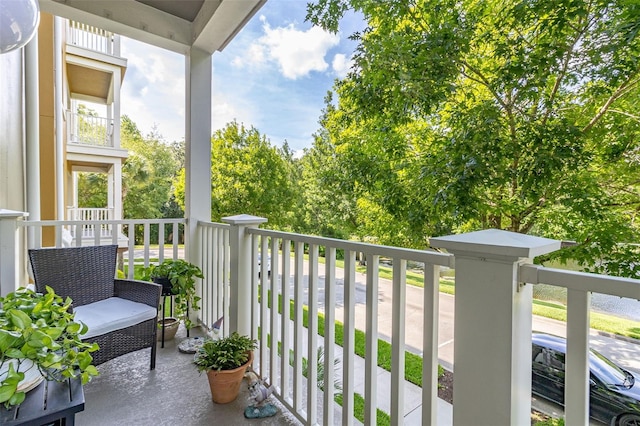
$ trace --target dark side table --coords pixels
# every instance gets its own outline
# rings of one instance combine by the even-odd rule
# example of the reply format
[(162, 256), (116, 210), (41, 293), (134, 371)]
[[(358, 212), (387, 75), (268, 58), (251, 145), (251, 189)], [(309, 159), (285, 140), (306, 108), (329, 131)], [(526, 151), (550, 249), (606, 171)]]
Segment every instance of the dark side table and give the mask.
[(20, 405), (9, 410), (0, 405), (0, 425), (7, 426), (21, 425), (28, 426), (39, 426), (52, 424), (63, 426), (74, 425), (75, 414), (84, 410), (85, 399), (80, 378), (58, 382), (45, 380), (33, 390), (27, 392), (24, 402)]

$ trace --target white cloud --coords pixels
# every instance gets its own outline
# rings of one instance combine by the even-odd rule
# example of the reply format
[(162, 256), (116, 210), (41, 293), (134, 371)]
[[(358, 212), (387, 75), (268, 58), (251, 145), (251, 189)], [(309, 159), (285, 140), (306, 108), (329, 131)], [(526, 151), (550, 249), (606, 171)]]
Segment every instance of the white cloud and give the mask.
[[(241, 108), (231, 103), (226, 99), (221, 99), (218, 101), (213, 103), (212, 110), (212, 133), (219, 129), (223, 129), (228, 122), (235, 121), (249, 125), (253, 123), (252, 113), (250, 108)], [(236, 97), (235, 101), (240, 101)]]
[(122, 56), (128, 59), (128, 64), (122, 86), (121, 97), (121, 113), (129, 116), (145, 136), (156, 127), (158, 132), (168, 141), (180, 140), (184, 138), (185, 128), (184, 118), (185, 96), (184, 57), (178, 54), (122, 37)]
[(332, 64), (332, 68), (336, 74), (340, 78), (344, 78), (350, 70), (354, 62), (353, 62), (352, 58), (347, 58), (347, 56), (339, 53), (335, 55)]
[(236, 57), (233, 62), (235, 66), (250, 66), (259, 67), (264, 65), (267, 60), (277, 63), (282, 73), (286, 78), (294, 80), (307, 75), (314, 71), (322, 72), (328, 69), (329, 65), (325, 60), (328, 50), (339, 44), (340, 37), (325, 31), (318, 27), (313, 27), (305, 31), (297, 29), (294, 23), (280, 27), (272, 28), (264, 16), (260, 17), (263, 26), (263, 30), (265, 34), (252, 44), (243, 57)]

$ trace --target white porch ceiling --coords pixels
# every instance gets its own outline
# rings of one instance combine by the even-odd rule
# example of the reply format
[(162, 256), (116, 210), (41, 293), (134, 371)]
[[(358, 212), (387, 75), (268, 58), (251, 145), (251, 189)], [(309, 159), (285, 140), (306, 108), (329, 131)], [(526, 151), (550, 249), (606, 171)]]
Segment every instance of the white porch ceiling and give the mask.
[(192, 46), (212, 54), (223, 49), (262, 6), (268, 0), (39, 0), (41, 10), (48, 13), (88, 24), (134, 39), (179, 53), (186, 54)]

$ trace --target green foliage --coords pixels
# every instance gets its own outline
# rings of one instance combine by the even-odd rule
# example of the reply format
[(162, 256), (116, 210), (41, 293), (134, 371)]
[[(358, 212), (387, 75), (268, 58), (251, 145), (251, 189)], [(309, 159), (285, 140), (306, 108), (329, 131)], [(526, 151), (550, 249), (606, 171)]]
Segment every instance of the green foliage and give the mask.
[[(324, 371), (325, 355), (323, 346), (319, 346), (317, 349), (317, 358), (316, 369), (317, 385), (320, 390), (324, 391), (325, 387), (324, 380)], [(302, 373), (305, 378), (308, 378), (309, 366), (308, 358), (302, 357)], [(339, 392), (342, 390), (342, 383), (339, 377), (334, 377), (333, 387), (334, 391)], [(291, 349), (289, 355), (289, 364), (293, 366), (295, 354)], [(333, 364), (337, 367), (340, 363), (340, 358), (335, 358)]]
[(308, 6), (308, 20), (335, 32), (342, 16), (350, 9), (362, 14), (368, 28), (351, 36), (358, 44), (351, 73), (336, 85), (337, 103), (328, 103), (312, 153), (320, 152), (329, 166), (321, 166), (330, 176), (342, 169), (336, 198), (349, 193), (359, 235), (374, 236), (378, 242), (423, 248), (431, 236), (489, 228), (496, 228), (578, 242), (573, 248), (554, 254), (565, 260), (572, 258), (594, 271), (636, 276), (632, 263), (638, 251), (627, 244), (636, 242), (640, 236), (634, 220), (639, 207), (640, 123), (636, 113), (640, 98), (640, 43), (637, 6), (625, 1), (476, 1), (396, 0), (317, 0)]
[(194, 362), (199, 372), (214, 370), (229, 370), (237, 368), (245, 364), (249, 359), (251, 351), (257, 348), (257, 341), (251, 339), (247, 336), (241, 336), (237, 332), (233, 332), (230, 336), (215, 340), (207, 340), (199, 350), (194, 358)]
[(534, 423), (534, 426), (564, 426), (565, 424), (564, 419), (560, 418), (559, 419), (553, 418), (552, 418), (542, 421), (538, 421)]
[(107, 196), (107, 174), (82, 172), (78, 174), (78, 206), (86, 208), (104, 208), (108, 205)]
[[(268, 140), (253, 127), (248, 128), (234, 121), (227, 124), (224, 129), (216, 131), (212, 137), (212, 148), (211, 217), (213, 221), (219, 221), (222, 217), (244, 213), (265, 217), (269, 220), (269, 226), (278, 229), (287, 228), (294, 220), (295, 216), (290, 206), (295, 204), (295, 195), (294, 172), (292, 155), (286, 147), (282, 149), (271, 146)], [(183, 171), (178, 176), (174, 193), (179, 204), (184, 208), (185, 175)]]
[[(314, 136), (315, 141), (312, 147), (306, 150), (304, 155), (300, 161), (300, 173), (299, 184), (302, 190), (302, 201), (298, 207), (301, 213), (297, 216), (301, 219), (297, 224), (296, 231), (317, 234), (328, 237), (348, 239), (352, 236), (361, 236), (361, 229), (357, 211), (356, 197), (354, 195), (354, 188), (349, 179), (349, 166), (340, 161), (335, 145), (331, 143), (330, 135), (321, 128)], [(329, 113), (333, 110), (330, 103), (331, 94), (327, 94), (327, 108), (320, 119), (321, 124), (327, 120)]]
[(178, 149), (160, 141), (160, 136), (153, 133), (144, 138), (137, 127), (126, 115), (122, 117), (121, 145), (129, 151), (129, 156), (123, 164), (123, 206), (125, 217), (130, 218), (158, 218), (163, 217), (163, 208), (169, 201), (173, 189), (172, 180), (182, 165), (177, 157)]
[(65, 300), (55, 294), (51, 288), (47, 287), (47, 294), (39, 294), (27, 289), (21, 288), (0, 298), (0, 371), (5, 371), (0, 377), (0, 402), (7, 407), (20, 404), (25, 398), (25, 392), (17, 392), (18, 383), (24, 379), (24, 369), (29, 359), (47, 380), (63, 380), (69, 378), (81, 377), (82, 383), (86, 383), (99, 372), (91, 363), (92, 359), (90, 353), (99, 349), (97, 344), (83, 343), (80, 336), (88, 331), (86, 325), (74, 321), (74, 315), (68, 312), (72, 302), (69, 298)]
[(175, 311), (177, 316), (182, 318), (187, 329), (192, 328), (192, 322), (188, 316), (189, 309), (198, 310), (201, 298), (197, 295), (195, 278), (204, 279), (202, 271), (199, 267), (182, 259), (168, 259), (157, 265), (151, 265), (143, 271), (142, 280), (151, 281), (158, 278), (167, 278), (171, 283), (171, 289), (173, 294), (175, 294)]

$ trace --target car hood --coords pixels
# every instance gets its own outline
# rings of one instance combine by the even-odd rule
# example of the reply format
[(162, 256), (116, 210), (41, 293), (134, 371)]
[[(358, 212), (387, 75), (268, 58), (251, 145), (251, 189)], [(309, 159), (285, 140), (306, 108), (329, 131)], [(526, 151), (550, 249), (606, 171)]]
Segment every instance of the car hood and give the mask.
[(630, 373), (634, 376), (635, 380), (634, 386), (630, 388), (621, 387), (617, 387), (620, 393), (635, 399), (640, 406), (640, 375), (636, 373)]

